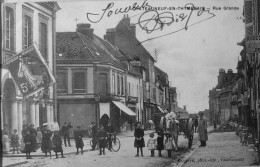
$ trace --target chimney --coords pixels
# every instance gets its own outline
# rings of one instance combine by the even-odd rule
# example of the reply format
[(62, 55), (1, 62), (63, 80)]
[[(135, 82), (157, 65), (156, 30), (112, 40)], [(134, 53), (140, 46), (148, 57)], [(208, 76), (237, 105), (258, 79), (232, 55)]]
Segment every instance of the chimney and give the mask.
[(115, 46), (115, 34), (116, 32), (114, 28), (111, 28), (106, 30), (106, 35), (104, 35), (104, 39), (106, 40), (114, 46)]
[(93, 33), (94, 29), (89, 27), (91, 27), (91, 24), (87, 24), (81, 23), (82, 24), (77, 24), (77, 28), (76, 31), (90, 38), (91, 39), (93, 39)]
[(130, 27), (131, 32), (136, 38), (136, 26), (133, 24), (131, 24)]
[(219, 69), (218, 83), (219, 85), (223, 85), (225, 80), (225, 70), (222, 68)]
[(232, 82), (231, 81), (233, 77), (233, 70), (232, 69), (228, 69), (227, 76), (228, 82)]
[(130, 27), (130, 17), (129, 19), (128, 14), (125, 15), (124, 13), (124, 16), (122, 20), (121, 20), (123, 24), (127, 26), (129, 29)]
[(184, 105), (183, 108), (186, 112), (187, 110), (186, 109), (186, 105)]

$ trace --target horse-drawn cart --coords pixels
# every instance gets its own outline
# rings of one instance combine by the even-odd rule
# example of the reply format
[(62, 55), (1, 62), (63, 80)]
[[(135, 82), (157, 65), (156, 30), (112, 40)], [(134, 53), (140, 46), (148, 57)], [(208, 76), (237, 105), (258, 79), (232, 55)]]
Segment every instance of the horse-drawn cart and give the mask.
[[(184, 135), (185, 138), (188, 139), (188, 148), (190, 149), (192, 146), (194, 131), (194, 123), (192, 119), (193, 118), (189, 118), (189, 115), (182, 114), (182, 116), (180, 113), (177, 117), (176, 114), (173, 112), (171, 112), (164, 115), (160, 117), (157, 117), (157, 119), (159, 118), (160, 120), (158, 125), (157, 123), (157, 128), (159, 125), (160, 129), (162, 129), (167, 133), (171, 135), (174, 139), (175, 144), (178, 148), (178, 136), (180, 135)], [(155, 121), (158, 122), (158, 121), (159, 120)]]

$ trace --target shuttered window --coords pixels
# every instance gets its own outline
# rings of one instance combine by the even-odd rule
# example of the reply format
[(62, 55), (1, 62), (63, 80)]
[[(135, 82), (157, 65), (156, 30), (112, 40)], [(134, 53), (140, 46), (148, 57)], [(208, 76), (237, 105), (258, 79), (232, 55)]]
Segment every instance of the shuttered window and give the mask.
[(85, 90), (86, 81), (85, 83), (86, 76), (85, 78), (85, 72), (74, 72), (73, 75), (73, 92), (76, 93), (83, 93), (87, 92)]
[(106, 96), (107, 94), (107, 74), (100, 74), (99, 87), (100, 95), (102, 95)]
[(66, 80), (67, 76), (65, 72), (58, 72), (57, 75), (56, 79), (57, 81), (57, 89), (58, 93), (66, 93), (67, 87), (67, 78)]
[(32, 43), (32, 22), (31, 17), (27, 16), (25, 16), (24, 23), (24, 49), (28, 48)]
[(245, 20), (246, 26), (246, 36), (254, 35), (253, 34), (253, 1), (251, 0), (245, 0), (244, 11)]
[(48, 36), (47, 31), (47, 25), (44, 23), (40, 23), (40, 41), (39, 45), (40, 43), (39, 49), (40, 47), (40, 51), (45, 60), (47, 60), (47, 34)]

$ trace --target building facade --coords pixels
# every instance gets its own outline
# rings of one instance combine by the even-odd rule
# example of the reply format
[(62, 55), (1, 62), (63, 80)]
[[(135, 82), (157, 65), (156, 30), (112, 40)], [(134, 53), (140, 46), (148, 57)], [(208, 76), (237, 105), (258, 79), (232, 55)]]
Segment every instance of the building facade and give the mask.
[(2, 40), (1, 53), (2, 57), (1, 68), (1, 113), (1, 128), (5, 123), (11, 132), (16, 128), (21, 135), (23, 121), (36, 126), (34, 127), (38, 127), (45, 123), (49, 123), (54, 121), (56, 117), (55, 89), (55, 85), (49, 85), (43, 90), (32, 95), (28, 98), (23, 97), (12, 76), (5, 63), (9, 59), (29, 47), (34, 43), (40, 51), (52, 74), (55, 74), (55, 60), (56, 48), (55, 44), (56, 22), (56, 13), (60, 8), (56, 2), (32, 3), (25, 3), (20, 2), (16, 3), (1, 3), (2, 25)]
[[(95, 121), (99, 126), (100, 124), (107, 125), (108, 120), (112, 121), (113, 125), (116, 130), (125, 130), (127, 122), (137, 115), (138, 109), (133, 111), (126, 106), (129, 101), (126, 100), (126, 93), (130, 90), (130, 94), (134, 98), (138, 98), (137, 92), (138, 84), (138, 77), (131, 77), (126, 75), (127, 69), (127, 63), (120, 62), (120, 59), (125, 60), (123, 55), (107, 41), (100, 38), (94, 34), (90, 24), (78, 24), (76, 32), (61, 32), (57, 33), (57, 76), (58, 106), (58, 119), (60, 123), (69, 122), (77, 126), (81, 126), (83, 130), (87, 130), (90, 123)], [(128, 91), (128, 86), (130, 84), (130, 88)], [(133, 88), (135, 92), (131, 92)], [(129, 82), (126, 81), (128, 77)]]

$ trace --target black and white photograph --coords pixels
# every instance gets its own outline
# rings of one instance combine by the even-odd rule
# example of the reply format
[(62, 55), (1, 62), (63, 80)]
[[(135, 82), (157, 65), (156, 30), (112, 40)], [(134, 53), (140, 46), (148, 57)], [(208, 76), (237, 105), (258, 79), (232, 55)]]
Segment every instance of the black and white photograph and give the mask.
[(260, 0), (55, 0), (1, 0), (1, 145), (1, 166), (6, 167), (211, 167), (235, 167), (260, 166)]

